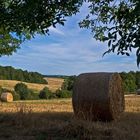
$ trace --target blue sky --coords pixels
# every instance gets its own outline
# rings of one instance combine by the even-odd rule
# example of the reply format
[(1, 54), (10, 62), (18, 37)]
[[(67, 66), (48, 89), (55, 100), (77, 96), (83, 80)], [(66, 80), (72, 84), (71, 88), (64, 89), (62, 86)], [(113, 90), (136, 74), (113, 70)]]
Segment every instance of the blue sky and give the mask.
[(139, 70), (136, 65), (136, 59), (134, 51), (130, 57), (124, 56), (118, 56), (115, 54), (108, 54), (103, 57), (102, 58), (102, 54), (107, 50), (107, 45), (93, 39), (91, 34), (89, 30), (85, 29), (79, 29), (78, 22), (86, 16), (86, 10), (85, 6), (81, 8), (81, 12), (74, 16), (67, 18), (67, 21), (65, 22), (65, 26), (59, 26), (56, 28), (50, 27), (50, 36), (44, 36), (38, 35), (33, 39), (29, 41), (24, 42), (19, 50), (11, 56), (4, 56), (0, 58), (0, 65), (7, 66), (12, 66), (16, 68), (20, 68), (24, 70), (41, 72), (39, 73), (50, 75), (72, 75), (76, 74), (77, 75), (81, 73), (88, 72), (116, 72), (135, 70), (133, 71)]

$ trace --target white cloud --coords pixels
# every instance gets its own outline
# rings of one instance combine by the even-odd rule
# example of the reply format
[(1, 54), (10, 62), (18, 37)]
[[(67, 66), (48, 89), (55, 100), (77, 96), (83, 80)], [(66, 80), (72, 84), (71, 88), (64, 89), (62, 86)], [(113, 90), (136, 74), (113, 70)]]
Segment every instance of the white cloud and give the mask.
[(63, 32), (60, 30), (51, 26), (49, 29), (50, 33), (52, 32), (56, 34), (63, 35), (65, 35), (64, 32)]
[(12, 56), (8, 57), (2, 57), (0, 60), (1, 65), (11, 65), (20, 68), (26, 69), (32, 71), (37, 71), (46, 74), (69, 74), (67, 75), (75, 74), (79, 74), (84, 72), (113, 71), (121, 71), (138, 70), (137, 66), (136, 66), (134, 54), (130, 57), (115, 56), (115, 54), (111, 54), (107, 55), (102, 58), (102, 54), (107, 50), (106, 43), (101, 43), (92, 38), (90, 32), (84, 29), (80, 29), (78, 25), (79, 20), (86, 16), (86, 9), (82, 8), (81, 10), (82, 12), (73, 18), (69, 18), (64, 27), (59, 26), (56, 28), (50, 27), (50, 36), (43, 36), (37, 35), (36, 38), (24, 43), (21, 49), (16, 53)]

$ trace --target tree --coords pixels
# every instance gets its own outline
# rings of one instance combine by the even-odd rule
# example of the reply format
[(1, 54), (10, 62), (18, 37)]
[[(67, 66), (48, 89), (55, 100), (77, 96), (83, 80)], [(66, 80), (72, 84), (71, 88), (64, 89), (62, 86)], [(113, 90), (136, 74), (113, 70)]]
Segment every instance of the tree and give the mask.
[(72, 91), (73, 89), (74, 83), (76, 79), (76, 78), (75, 74), (74, 76), (70, 76), (66, 78), (65, 79), (63, 83), (61, 88), (63, 89), (61, 90), (67, 90)]
[(138, 66), (140, 62), (140, 1), (138, 0), (84, 0), (90, 2), (89, 9), (89, 13), (85, 19), (79, 23), (82, 28), (90, 28), (94, 38), (100, 41), (107, 41), (109, 49), (104, 54), (112, 52), (117, 52), (117, 54), (125, 55), (129, 56), (131, 51), (136, 48), (137, 64)]
[(131, 92), (135, 92), (137, 88), (136, 81), (136, 74), (134, 72), (130, 71), (129, 73), (125, 73), (125, 72), (120, 73), (123, 81), (123, 85), (124, 91), (130, 93)]
[(34, 83), (47, 84), (49, 83), (45, 80), (43, 75), (37, 72), (32, 72), (24, 71), (20, 69), (16, 69), (10, 66), (5, 66), (7, 67), (0, 66), (0, 79), (5, 80), (3, 79), (8, 80), (16, 80), (25, 82)]
[(42, 99), (51, 99), (53, 97), (53, 93), (47, 88), (49, 87), (44, 87), (43, 90), (40, 91), (39, 98)]
[(46, 34), (50, 33), (48, 28), (51, 26), (56, 27), (57, 23), (58, 24), (64, 25), (65, 17), (70, 16), (75, 13), (78, 12), (80, 5), (81, 7), (82, 1), (80, 0), (0, 0), (0, 56), (5, 55), (10, 55), (18, 49), (23, 41), (27, 39), (31, 39), (33, 37), (37, 34)]
[[(21, 42), (22, 41), (12, 36), (10, 32), (6, 31), (5, 29), (0, 26), (0, 56), (5, 55), (10, 55), (14, 52), (15, 52), (17, 48), (19, 48)], [(1, 18), (0, 16), (0, 20), (1, 22)]]
[(16, 93), (20, 95), (20, 99), (23, 100), (27, 99), (27, 98), (29, 94), (29, 90), (27, 86), (28, 85), (26, 85), (23, 83), (20, 83), (16, 84), (14, 88), (16, 92)]
[(136, 73), (136, 84), (138, 89), (140, 89), (140, 72), (138, 70)]
[(64, 89), (60, 90), (58, 89), (55, 94), (57, 94), (55, 95), (59, 98), (71, 98), (72, 96), (72, 91), (71, 91)]
[(140, 0), (1, 0), (0, 3), (0, 56), (5, 55), (10, 55), (19, 48), (21, 43), (25, 40), (33, 37), (37, 34), (49, 34), (49, 27), (52, 26), (56, 27), (57, 23), (58, 24), (64, 25), (65, 17), (75, 14), (79, 11), (79, 7), (82, 5), (83, 1), (89, 2), (89, 13), (85, 19), (79, 23), (81, 27), (91, 29), (94, 38), (101, 41), (107, 41), (109, 49), (104, 54), (112, 52), (117, 52), (117, 54), (125, 55), (129, 56), (131, 51), (136, 48), (137, 64), (138, 66), (140, 62)]

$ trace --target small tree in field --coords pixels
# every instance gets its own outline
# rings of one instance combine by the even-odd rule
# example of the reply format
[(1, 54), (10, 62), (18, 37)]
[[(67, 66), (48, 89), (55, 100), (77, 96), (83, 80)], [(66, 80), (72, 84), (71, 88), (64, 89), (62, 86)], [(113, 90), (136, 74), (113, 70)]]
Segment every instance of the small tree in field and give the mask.
[(29, 89), (28, 89), (27, 85), (26, 85), (22, 83), (17, 83), (19, 84), (16, 84), (14, 88), (17, 94), (18, 93), (20, 95), (20, 99), (23, 100), (27, 99), (29, 93)]
[(61, 98), (71, 98), (72, 96), (72, 91), (66, 90), (62, 90), (64, 89), (60, 90), (57, 90), (56, 93), (56, 97)]
[(49, 87), (44, 87), (43, 90), (40, 91), (39, 98), (42, 99), (51, 99), (53, 97), (53, 93), (47, 88)]

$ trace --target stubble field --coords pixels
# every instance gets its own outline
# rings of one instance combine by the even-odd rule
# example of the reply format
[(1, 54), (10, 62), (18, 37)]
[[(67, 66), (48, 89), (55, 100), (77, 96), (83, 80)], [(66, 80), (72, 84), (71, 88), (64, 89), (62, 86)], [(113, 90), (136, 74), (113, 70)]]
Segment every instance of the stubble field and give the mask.
[(90, 122), (78, 120), (74, 118), (72, 107), (71, 99), (50, 100), (34, 101), (17, 102), (9, 103), (0, 103), (0, 140), (58, 140), (139, 140), (140, 136), (140, 96), (125, 96), (125, 102), (126, 108), (124, 113), (120, 119), (116, 121), (108, 122)]
[[(52, 78), (46, 77), (48, 78), (43, 78), (46, 79), (48, 82), (48, 84), (44, 84), (32, 83), (22, 82), (23, 83), (27, 85), (29, 89), (36, 90), (34, 91), (39, 91), (43, 89), (45, 87), (47, 87), (53, 92), (60, 88), (61, 88), (62, 84), (64, 81), (64, 79), (60, 78)], [(19, 83), (22, 81), (10, 80), (0, 80), (0, 86), (7, 89), (12, 90), (14, 90), (14, 86), (18, 83)]]

